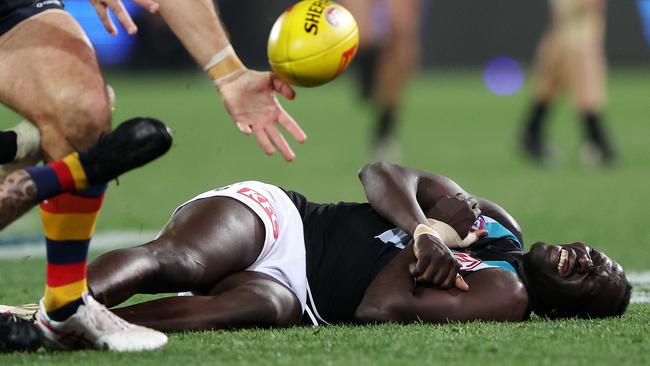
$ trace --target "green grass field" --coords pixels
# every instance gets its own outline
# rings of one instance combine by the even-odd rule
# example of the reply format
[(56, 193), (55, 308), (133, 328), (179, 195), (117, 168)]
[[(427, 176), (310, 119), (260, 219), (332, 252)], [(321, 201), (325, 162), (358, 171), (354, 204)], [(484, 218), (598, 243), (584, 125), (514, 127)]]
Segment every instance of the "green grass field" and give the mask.
[[(553, 109), (550, 135), (562, 154), (557, 167), (545, 171), (523, 161), (516, 150), (515, 137), (528, 103), (526, 90), (511, 97), (495, 97), (483, 87), (480, 71), (471, 69), (421, 75), (412, 85), (405, 105), (401, 130), (404, 164), (449, 175), (473, 193), (501, 203), (521, 222), (528, 245), (538, 240), (561, 242), (581, 240), (604, 250), (631, 272), (650, 271), (650, 228), (644, 215), (650, 196), (650, 147), (647, 142), (649, 111), (647, 86), (650, 82), (649, 69), (617, 69), (610, 73), (608, 120), (622, 158), (615, 169), (583, 168), (578, 157), (582, 133), (576, 112), (565, 101)], [(169, 154), (151, 165), (120, 178), (118, 186), (112, 183), (97, 231), (119, 230), (154, 231), (163, 225), (176, 205), (200, 192), (236, 181), (250, 179), (262, 180), (299, 191), (315, 201), (363, 200), (363, 193), (355, 172), (371, 158), (369, 143), (371, 109), (357, 101), (353, 83), (347, 78), (314, 90), (299, 89), (298, 101), (284, 104), (310, 136), (304, 147), (293, 144), (299, 159), (288, 165), (279, 156), (267, 158), (250, 137), (241, 136), (224, 112), (220, 99), (206, 80), (191, 75), (141, 75), (119, 74), (106, 77), (118, 94), (115, 122), (136, 115), (152, 115), (165, 121), (175, 130), (175, 144)], [(492, 363), (526, 365), (650, 364), (650, 304), (632, 304), (625, 319), (551, 322), (537, 319), (523, 324), (479, 324), (440, 326), (417, 325), (397, 326), (304, 328), (172, 335), (170, 344), (162, 351), (138, 355), (126, 355), (92, 352), (0, 356), (0, 364), (70, 364), (74, 363), (113, 364), (356, 364), (360, 365)], [(41, 294), (44, 276), (44, 259), (27, 257), (17, 260), (0, 260), (0, 303), (34, 302)], [(34, 211), (0, 235), (0, 243), (38, 235), (40, 228), (38, 216)], [(4, 128), (14, 125), (18, 118), (6, 109), (0, 109), (0, 125)]]

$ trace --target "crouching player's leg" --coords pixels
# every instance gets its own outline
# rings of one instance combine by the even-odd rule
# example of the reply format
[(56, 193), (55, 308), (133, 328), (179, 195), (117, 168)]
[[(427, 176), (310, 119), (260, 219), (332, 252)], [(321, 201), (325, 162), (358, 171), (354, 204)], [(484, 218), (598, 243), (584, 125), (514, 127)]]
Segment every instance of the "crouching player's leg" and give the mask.
[[(0, 177), (0, 229), (41, 201), (65, 192), (72, 192), (90, 185), (105, 183), (123, 173), (147, 163), (164, 154), (171, 146), (172, 138), (164, 124), (155, 120), (144, 118), (135, 118), (122, 124), (112, 132), (101, 137), (98, 143), (85, 152), (71, 154), (62, 160), (44, 166), (15, 171)], [(80, 306), (76, 313), (63, 323), (50, 320), (41, 303), (38, 324), (50, 345), (61, 347), (82, 347), (105, 348), (124, 351), (157, 348), (167, 341), (163, 334), (127, 324), (116, 317), (92, 299), (84, 296), (84, 306)], [(33, 350), (41, 344), (33, 325), (10, 314), (0, 314), (0, 351)], [(72, 258), (60, 248), (48, 252), (48, 261), (53, 262), (52, 257)], [(85, 265), (81, 268), (68, 268), (68, 273), (77, 274), (82, 270), (85, 275)], [(94, 322), (88, 316), (105, 324), (101, 330), (93, 326)], [(68, 337), (73, 332), (76, 337)]]
[[(77, 151), (86, 150), (96, 142), (100, 136), (110, 130), (110, 105), (104, 80), (101, 75), (93, 49), (81, 28), (72, 17), (63, 10), (60, 1), (49, 1), (3, 7), (0, 42), (0, 101), (36, 125), (42, 134), (42, 149), (46, 163), (59, 160)], [(50, 324), (52, 329), (69, 320), (85, 305), (89, 305), (86, 295), (86, 262), (89, 243), (103, 199), (106, 184), (93, 185), (92, 179), (83, 179), (78, 161), (64, 160), (65, 169), (53, 165), (54, 175), (30, 170), (29, 174), (37, 185), (37, 192), (54, 192), (66, 184), (74, 184), (74, 192), (52, 197), (41, 205), (41, 214), (45, 232), (48, 262), (45, 294), (41, 303), (42, 315), (40, 325)], [(88, 346), (113, 348), (105, 342), (94, 342), (98, 338), (94, 330), (77, 328), (75, 333), (83, 333)], [(56, 332), (51, 332), (48, 338), (52, 341)], [(137, 340), (127, 345), (135, 347)], [(39, 194), (38, 199), (45, 198)]]
[(108, 306), (117, 305), (137, 293), (192, 292), (194, 296), (174, 296), (113, 310), (116, 314), (133, 323), (167, 331), (205, 330), (262, 326), (286, 326), (300, 323), (306, 297), (306, 267), (302, 221), (295, 207), (283, 191), (276, 187), (258, 182), (244, 182), (202, 194), (178, 208), (158, 238), (138, 247), (113, 251), (100, 256), (89, 267), (89, 286), (95, 297)]

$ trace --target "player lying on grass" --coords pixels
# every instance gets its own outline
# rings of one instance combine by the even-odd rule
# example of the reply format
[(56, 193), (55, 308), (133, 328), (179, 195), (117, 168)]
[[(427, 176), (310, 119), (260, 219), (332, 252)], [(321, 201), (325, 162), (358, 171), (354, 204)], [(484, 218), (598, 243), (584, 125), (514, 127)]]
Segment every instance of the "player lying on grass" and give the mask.
[[(458, 184), (443, 176), (379, 162), (362, 168), (360, 175), (369, 203), (316, 204), (308, 201), (301, 194), (258, 182), (243, 182), (201, 194), (179, 207), (156, 239), (138, 247), (116, 250), (100, 256), (89, 266), (89, 286), (96, 299), (111, 307), (118, 305), (135, 294), (191, 291), (194, 296), (173, 296), (116, 309), (116, 314), (131, 322), (165, 331), (200, 330), (302, 324), (304, 320), (316, 323), (415, 321), (442, 323), (454, 321), (519, 321), (527, 319), (532, 311), (547, 317), (604, 317), (624, 314), (629, 301), (631, 289), (621, 267), (601, 252), (578, 242), (560, 246), (538, 243), (524, 254), (520, 227), (503, 208), (487, 200), (471, 198)], [(481, 238), (469, 247), (451, 250), (447, 247), (466, 245), (455, 232), (470, 233)], [(432, 229), (427, 217), (446, 222), (454, 229), (436, 222)]]
[[(136, 118), (123, 123), (112, 132), (100, 137), (96, 145), (84, 152), (71, 154), (62, 160), (45, 165), (16, 171), (0, 176), (0, 230), (8, 224), (40, 202), (49, 215), (45, 219), (56, 221), (56, 212), (69, 212), (70, 207), (49, 198), (62, 194), (67, 195), (97, 184), (104, 184), (125, 172), (147, 163), (164, 154), (171, 146), (172, 138), (164, 123), (148, 118)], [(84, 293), (80, 307), (65, 321), (55, 321), (45, 317), (38, 324), (51, 345), (60, 348), (66, 348), (66, 339), (70, 342), (70, 335), (74, 335), (74, 344), (81, 343), (84, 347), (103, 348), (125, 351), (158, 348), (166, 343), (166, 336), (158, 332), (127, 324)], [(39, 345), (37, 333), (31, 324), (19, 322), (16, 318), (0, 314), (0, 351), (29, 349)], [(69, 242), (61, 242), (47, 254), (49, 265), (67, 269), (66, 274), (47, 280), (48, 286), (55, 285), (65, 279), (86, 277), (86, 264), (78, 259), (89, 250), (86, 242), (84, 253), (77, 255), (64, 251)], [(77, 196), (74, 201), (83, 208), (87, 215), (77, 214), (76, 221), (87, 221), (88, 212), (92, 211), (97, 203), (91, 198)], [(73, 228), (55, 225), (47, 234), (57, 236), (66, 230), (80, 236), (80, 225)], [(46, 313), (41, 301), (41, 312)]]

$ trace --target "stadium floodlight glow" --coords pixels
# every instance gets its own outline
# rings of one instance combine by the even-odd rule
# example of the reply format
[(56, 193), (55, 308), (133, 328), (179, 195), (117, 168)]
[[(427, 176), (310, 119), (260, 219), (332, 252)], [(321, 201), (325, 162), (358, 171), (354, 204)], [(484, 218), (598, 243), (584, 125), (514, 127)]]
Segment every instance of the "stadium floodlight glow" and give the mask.
[(647, 43), (650, 45), (650, 0), (637, 0), (638, 7), (644, 34)]
[(523, 85), (524, 77), (522, 69), (518, 61), (512, 58), (503, 56), (499, 56), (491, 59), (487, 64), (484, 69), (483, 77), (486, 88), (493, 93), (500, 96), (508, 96), (514, 94), (520, 90)]
[[(119, 28), (119, 33), (112, 37), (106, 30), (90, 2), (84, 1), (65, 1), (65, 10), (72, 15), (79, 23), (89, 38), (95, 49), (99, 62), (104, 65), (114, 65), (123, 63), (127, 60), (133, 49), (136, 40), (135, 36), (129, 36), (125, 30)], [(131, 1), (124, 1), (124, 5), (127, 11), (133, 16), (142, 9)], [(120, 24), (110, 10), (109, 13), (115, 24)]]

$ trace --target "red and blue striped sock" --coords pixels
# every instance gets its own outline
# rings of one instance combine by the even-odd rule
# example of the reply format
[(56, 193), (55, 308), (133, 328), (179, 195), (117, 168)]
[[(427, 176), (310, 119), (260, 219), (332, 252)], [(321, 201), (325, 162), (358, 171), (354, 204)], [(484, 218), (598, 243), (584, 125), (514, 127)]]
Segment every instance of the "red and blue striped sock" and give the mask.
[(88, 180), (78, 154), (74, 153), (59, 161), (42, 166), (26, 169), (36, 185), (38, 199), (41, 203), (41, 216), (45, 232), (48, 264), (47, 268), (46, 287), (43, 302), (45, 309), (52, 320), (59, 321), (65, 320), (74, 313), (81, 303), (81, 295), (87, 291), (86, 274), (86, 266), (89, 244), (103, 200), (106, 185), (96, 186), (88, 188)]

